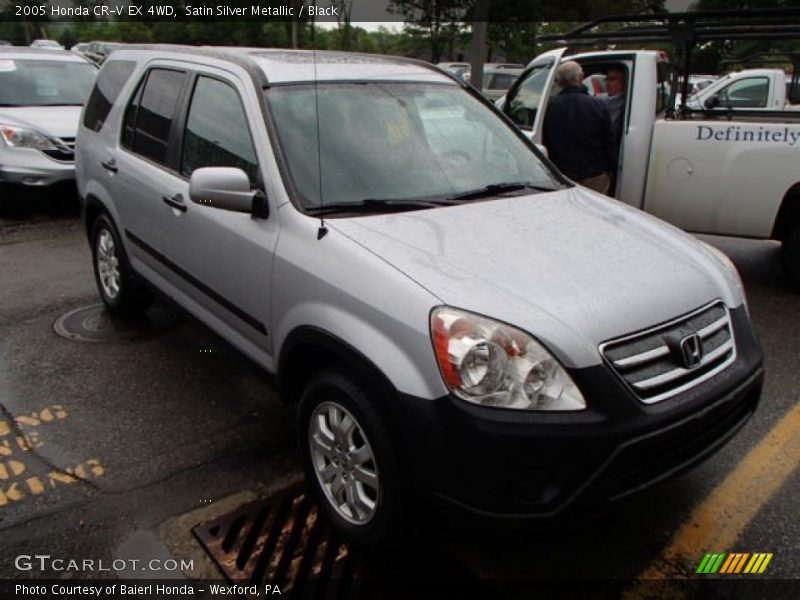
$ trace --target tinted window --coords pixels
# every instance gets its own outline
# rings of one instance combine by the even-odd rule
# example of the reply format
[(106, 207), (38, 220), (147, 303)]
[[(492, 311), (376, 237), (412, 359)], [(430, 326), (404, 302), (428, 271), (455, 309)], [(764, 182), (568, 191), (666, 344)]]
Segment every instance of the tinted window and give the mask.
[(136, 117), (141, 99), (141, 94), (144, 83), (142, 80), (138, 85), (131, 101), (126, 110), (123, 123), (122, 146), (129, 149), (132, 147), (133, 134)]
[(110, 61), (104, 67), (98, 76), (96, 83), (87, 104), (83, 122), (84, 126), (97, 132), (102, 128), (103, 124), (119, 94), (135, 68), (135, 61)]
[(256, 181), (257, 161), (245, 113), (237, 92), (230, 86), (217, 80), (206, 77), (199, 77), (196, 84), (186, 125), (181, 171), (184, 175), (189, 176), (196, 168), (215, 166), (236, 167), (244, 170), (249, 176), (252, 185)]
[(138, 93), (126, 112), (125, 125), (129, 135), (123, 135), (123, 143), (130, 146), (132, 151), (157, 162), (165, 163), (167, 158), (168, 145), (172, 123), (176, 115), (179, 97), (186, 76), (184, 72), (161, 69), (153, 69), (149, 73), (140, 98)]

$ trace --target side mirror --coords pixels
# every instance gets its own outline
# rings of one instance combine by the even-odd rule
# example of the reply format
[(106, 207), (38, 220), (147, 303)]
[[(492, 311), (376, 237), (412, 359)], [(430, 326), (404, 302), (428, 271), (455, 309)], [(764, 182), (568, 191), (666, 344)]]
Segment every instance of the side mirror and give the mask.
[(705, 108), (710, 109), (716, 108), (720, 106), (720, 100), (718, 95), (714, 95), (709, 98), (705, 100), (704, 104)]
[(251, 214), (255, 217), (268, 218), (268, 206), (263, 192), (251, 190), (250, 182), (247, 175), (242, 169), (230, 167), (203, 167), (195, 170), (190, 177), (189, 195), (191, 200), (198, 204), (210, 206), (219, 209)]

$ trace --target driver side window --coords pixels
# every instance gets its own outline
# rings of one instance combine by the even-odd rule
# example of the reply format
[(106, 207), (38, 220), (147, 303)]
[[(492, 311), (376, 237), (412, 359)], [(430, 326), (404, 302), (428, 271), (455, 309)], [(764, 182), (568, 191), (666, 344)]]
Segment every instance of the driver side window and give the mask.
[(760, 77), (756, 78), (747, 78), (732, 83), (721, 90), (719, 94), (719, 104), (723, 107), (752, 108), (764, 108), (767, 106), (769, 83), (767, 77)]
[(251, 186), (256, 187), (258, 164), (245, 112), (236, 90), (222, 81), (207, 76), (199, 76), (195, 86), (185, 129), (181, 162), (181, 173), (188, 178), (195, 169), (203, 167), (235, 167), (244, 170), (250, 180)]

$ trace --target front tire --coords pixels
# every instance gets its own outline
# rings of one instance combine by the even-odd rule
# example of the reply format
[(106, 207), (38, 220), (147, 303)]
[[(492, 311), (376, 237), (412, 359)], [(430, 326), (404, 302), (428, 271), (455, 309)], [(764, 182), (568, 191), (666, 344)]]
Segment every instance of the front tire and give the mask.
[(403, 519), (400, 502), (401, 489), (396, 459), (388, 431), (372, 397), (355, 382), (337, 372), (327, 371), (315, 376), (304, 390), (300, 402), (298, 421), (299, 438), (306, 479), (322, 510), (336, 530), (353, 542), (364, 544), (377, 544), (396, 538)]
[(800, 287), (800, 224), (796, 224), (793, 228), (783, 242), (782, 255), (784, 269), (789, 279), (795, 286)]
[(94, 222), (92, 230), (92, 247), (95, 278), (100, 296), (108, 311), (117, 316), (128, 318), (141, 316), (151, 305), (153, 297), (151, 292), (140, 282), (135, 279), (117, 232), (109, 217), (101, 214)]

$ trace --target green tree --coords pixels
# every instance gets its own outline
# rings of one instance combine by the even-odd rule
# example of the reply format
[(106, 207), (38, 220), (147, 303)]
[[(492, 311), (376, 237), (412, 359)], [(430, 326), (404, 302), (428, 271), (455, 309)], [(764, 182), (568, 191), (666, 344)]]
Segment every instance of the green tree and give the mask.
[(425, 42), (430, 48), (430, 60), (435, 63), (440, 61), (443, 48), (452, 43), (452, 38), (462, 30), (460, 24), (465, 23), (467, 15), (472, 5), (472, 0), (390, 0), (389, 11), (395, 14), (402, 15), (405, 21), (404, 31), (408, 36)]

